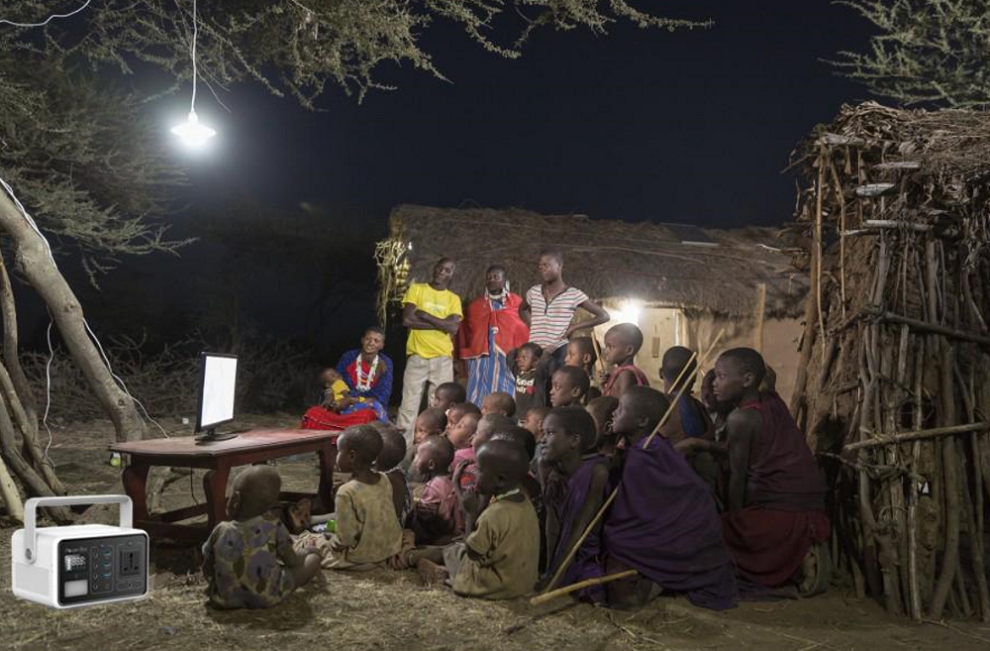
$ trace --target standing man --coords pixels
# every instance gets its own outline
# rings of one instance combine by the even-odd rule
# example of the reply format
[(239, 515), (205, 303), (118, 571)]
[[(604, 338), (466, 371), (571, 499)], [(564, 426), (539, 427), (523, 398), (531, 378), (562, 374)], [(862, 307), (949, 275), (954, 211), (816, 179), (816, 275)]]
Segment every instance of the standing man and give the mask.
[(403, 325), (409, 329), (406, 351), (407, 359), (403, 382), (402, 401), (397, 418), (396, 425), (405, 432), (407, 444), (411, 445), (413, 440), (413, 427), (425, 392), (440, 384), (453, 381), (453, 337), (457, 332), (463, 315), (459, 297), (448, 289), (456, 265), (450, 258), (441, 258), (434, 267), (431, 283), (412, 283), (403, 299)]
[(529, 330), (518, 313), (523, 301), (521, 297), (509, 291), (504, 267), (496, 264), (489, 267), (486, 273), (486, 289), (484, 294), (469, 304), (462, 324), (458, 333), (458, 356), (467, 365), (467, 396), (469, 401), (480, 407), (484, 398), (494, 392), (514, 393), (514, 380), (506, 359), (508, 352), (526, 343), (529, 337)]
[[(543, 284), (533, 286), (526, 294), (525, 303), (519, 311), (530, 327), (530, 341), (541, 346), (545, 356), (552, 356), (551, 371), (563, 364), (569, 337), (578, 329), (593, 328), (610, 320), (608, 313), (579, 289), (568, 286), (562, 278), (563, 259), (560, 250), (550, 249), (540, 253), (538, 268)], [(576, 324), (572, 324), (574, 315), (579, 307), (592, 314), (592, 319)]]

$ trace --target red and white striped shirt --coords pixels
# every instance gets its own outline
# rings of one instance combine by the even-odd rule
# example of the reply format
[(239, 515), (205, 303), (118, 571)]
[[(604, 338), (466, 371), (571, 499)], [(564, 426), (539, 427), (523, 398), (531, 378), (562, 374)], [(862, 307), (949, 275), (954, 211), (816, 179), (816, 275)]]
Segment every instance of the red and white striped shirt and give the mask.
[(574, 313), (580, 305), (589, 300), (589, 297), (577, 288), (569, 287), (551, 299), (549, 303), (545, 300), (541, 284), (528, 289), (526, 300), (531, 309), (530, 341), (553, 353), (567, 342), (565, 334), (573, 319)]

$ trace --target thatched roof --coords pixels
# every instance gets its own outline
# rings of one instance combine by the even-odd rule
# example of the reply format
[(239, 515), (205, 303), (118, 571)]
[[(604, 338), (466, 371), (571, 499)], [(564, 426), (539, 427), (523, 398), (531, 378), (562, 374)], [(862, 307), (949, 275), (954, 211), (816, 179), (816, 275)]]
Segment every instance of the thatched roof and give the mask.
[(764, 282), (767, 291), (766, 308), (768, 316), (799, 315), (808, 287), (807, 275), (794, 269), (782, 242), (771, 229), (757, 228), (723, 231), (666, 224), (594, 220), (582, 215), (544, 215), (520, 209), (495, 210), (482, 208), (450, 209), (401, 204), (391, 212), (389, 239), (378, 244), (380, 307), (399, 299), (409, 277), (418, 281), (428, 280), (434, 263), (442, 256), (452, 257), (459, 265), (451, 289), (466, 299), (478, 296), (483, 290), (485, 268), (494, 262), (505, 266), (515, 291), (521, 292), (538, 281), (536, 263), (540, 250), (556, 246), (565, 254), (565, 280), (597, 300), (637, 299), (649, 306), (673, 307), (725, 315), (751, 315), (756, 310), (758, 286)]

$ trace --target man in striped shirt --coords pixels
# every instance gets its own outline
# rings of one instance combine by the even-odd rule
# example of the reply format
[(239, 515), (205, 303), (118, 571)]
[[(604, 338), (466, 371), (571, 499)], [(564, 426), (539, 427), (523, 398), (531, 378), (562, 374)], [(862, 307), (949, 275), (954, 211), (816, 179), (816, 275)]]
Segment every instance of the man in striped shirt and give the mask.
[[(540, 254), (538, 268), (543, 282), (529, 289), (525, 297), (525, 303), (520, 309), (520, 314), (530, 327), (530, 341), (541, 346), (545, 355), (553, 355), (554, 366), (562, 365), (569, 337), (578, 329), (591, 328), (609, 321), (609, 314), (579, 289), (567, 286), (562, 277), (563, 260), (560, 250), (545, 250)], [(592, 319), (576, 324), (571, 323), (578, 307), (592, 313)]]

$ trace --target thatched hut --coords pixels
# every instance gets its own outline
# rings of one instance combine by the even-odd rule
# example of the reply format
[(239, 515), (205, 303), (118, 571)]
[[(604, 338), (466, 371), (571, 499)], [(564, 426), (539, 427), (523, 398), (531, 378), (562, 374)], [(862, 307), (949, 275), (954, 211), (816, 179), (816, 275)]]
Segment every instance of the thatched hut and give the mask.
[(398, 303), (409, 280), (428, 280), (437, 258), (451, 256), (459, 265), (451, 288), (466, 300), (482, 294), (486, 267), (497, 262), (505, 266), (514, 290), (520, 293), (539, 281), (535, 267), (540, 250), (551, 246), (561, 249), (565, 257), (565, 279), (607, 308), (616, 320), (635, 320), (643, 330), (646, 340), (637, 362), (653, 378), (657, 378), (661, 356), (668, 346), (679, 344), (703, 350), (718, 330), (726, 328), (722, 348), (738, 345), (759, 346), (777, 372), (779, 389), (789, 396), (797, 366), (796, 347), (801, 330), (798, 320), (808, 288), (807, 275), (794, 269), (785, 244), (770, 229), (754, 228), (724, 231), (669, 224), (593, 220), (583, 215), (544, 215), (520, 209), (448, 209), (402, 204), (391, 213), (389, 238), (378, 245), (379, 306), (383, 320)]
[(990, 597), (986, 563), (986, 506), (990, 501), (990, 192), (990, 113), (952, 110), (931, 112), (896, 110), (870, 103), (842, 109), (834, 123), (819, 127), (795, 153), (794, 163), (806, 179), (799, 197), (798, 223), (811, 235), (808, 256), (813, 290), (807, 306), (801, 370), (791, 407), (822, 458), (830, 462), (833, 492), (834, 556), (852, 572), (858, 591), (880, 598), (891, 613), (938, 620), (947, 612), (964, 617), (975, 613), (990, 622)]

